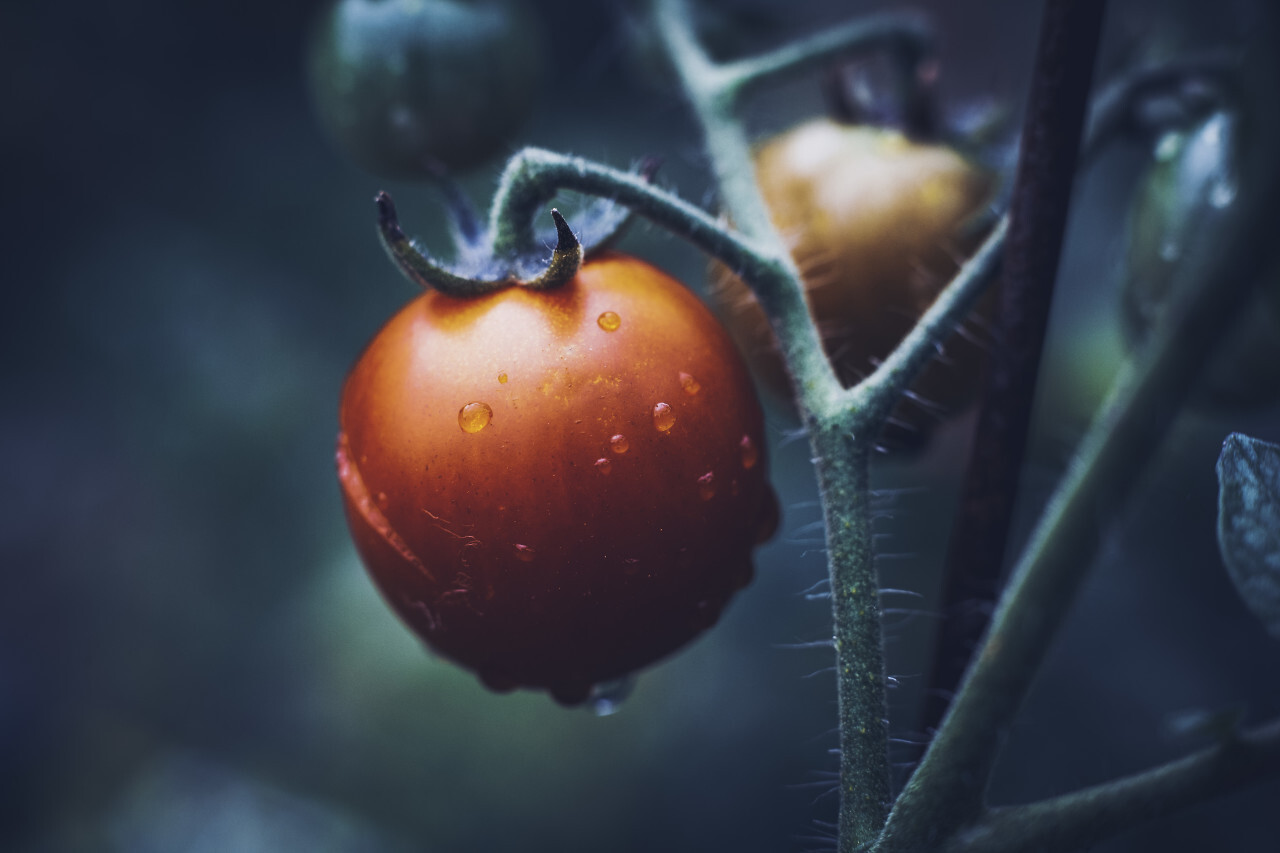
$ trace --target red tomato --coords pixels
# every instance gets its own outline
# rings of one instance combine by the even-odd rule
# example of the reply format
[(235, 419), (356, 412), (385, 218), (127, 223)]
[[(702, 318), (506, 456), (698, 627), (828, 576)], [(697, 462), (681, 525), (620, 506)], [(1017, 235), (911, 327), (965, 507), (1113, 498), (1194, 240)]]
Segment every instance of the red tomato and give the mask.
[(714, 623), (728, 599), (752, 577), (751, 550), (777, 526), (777, 502), (767, 480), (762, 412), (744, 366), (729, 338), (709, 311), (681, 284), (639, 260), (612, 253), (586, 263), (576, 278), (563, 287), (542, 292), (516, 286), (465, 300), (429, 291), (406, 306), (380, 331), (354, 367), (342, 394), (337, 462), (348, 519), (359, 553), (388, 603), (433, 649), (470, 669), (493, 689), (545, 688), (567, 705), (586, 700), (593, 685), (618, 678), (672, 652)]
[[(894, 130), (816, 120), (801, 125), (767, 142), (756, 154), (756, 174), (771, 215), (801, 270), (813, 316), (840, 378), (847, 386), (855, 383), (894, 348), (945, 285), (981, 234), (962, 234), (962, 225), (986, 204), (993, 190), (994, 178), (947, 147), (913, 142)], [(913, 388), (934, 412), (913, 403), (900, 405), (894, 416), (911, 430), (926, 432), (941, 412), (963, 407), (975, 389), (985, 353), (980, 346), (957, 335), (945, 345), (945, 357), (930, 363)], [(720, 266), (716, 275), (716, 292), (734, 332), (768, 386), (786, 396), (790, 387), (764, 314), (745, 284)], [(894, 443), (911, 441), (901, 429)]]

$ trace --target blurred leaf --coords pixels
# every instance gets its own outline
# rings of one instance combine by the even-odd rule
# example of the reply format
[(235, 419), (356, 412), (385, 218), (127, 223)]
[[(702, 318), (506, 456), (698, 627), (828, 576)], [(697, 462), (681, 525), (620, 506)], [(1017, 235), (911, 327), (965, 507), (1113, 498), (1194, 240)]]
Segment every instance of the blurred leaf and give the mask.
[(1280, 639), (1280, 446), (1234, 433), (1225, 440), (1217, 466), (1220, 488), (1218, 530), (1219, 547), (1228, 572), (1245, 602), (1263, 622), (1272, 635)]
[(1176, 737), (1206, 736), (1225, 741), (1237, 734), (1245, 712), (1244, 707), (1232, 707), (1223, 709), (1211, 710), (1199, 708), (1189, 709), (1173, 713), (1166, 718), (1166, 727), (1169, 733)]

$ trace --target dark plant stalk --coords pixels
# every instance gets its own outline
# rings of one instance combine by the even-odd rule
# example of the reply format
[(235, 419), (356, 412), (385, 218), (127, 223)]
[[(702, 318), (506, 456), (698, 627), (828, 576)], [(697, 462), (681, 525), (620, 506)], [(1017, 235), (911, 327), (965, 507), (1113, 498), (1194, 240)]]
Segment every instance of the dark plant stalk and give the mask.
[(1036, 384), (1064, 234), (1106, 0), (1049, 0), (1045, 8), (1022, 136), (1022, 145), (1012, 198), (994, 350), (959, 509), (949, 547), (940, 607), (944, 615), (935, 643), (934, 662), (925, 693), (921, 729), (928, 731), (939, 723), (985, 628), (999, 588), (1034, 399)]
[(1015, 853), (1032, 850), (1042, 853), (1062, 853), (1087, 847), (1142, 822), (1160, 817), (1280, 773), (1280, 720), (1274, 720), (1262, 726), (1227, 738), (1219, 744), (1183, 758), (1137, 774), (1036, 803), (990, 810), (983, 820), (943, 847), (946, 853)]

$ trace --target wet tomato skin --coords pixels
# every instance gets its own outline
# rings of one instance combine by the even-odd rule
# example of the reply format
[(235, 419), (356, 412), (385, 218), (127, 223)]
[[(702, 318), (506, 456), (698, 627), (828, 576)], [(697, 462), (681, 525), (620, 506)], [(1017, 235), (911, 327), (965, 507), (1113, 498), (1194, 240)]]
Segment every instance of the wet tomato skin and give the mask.
[(510, 287), (479, 298), (457, 299), (428, 291), (401, 310), (377, 335), (354, 367), (342, 392), (338, 463), (348, 521), (364, 563), (389, 604), (433, 649), (474, 671), (492, 688), (543, 687), (564, 703), (582, 702), (593, 685), (623, 676), (672, 652), (714, 623), (730, 596), (752, 578), (751, 549), (777, 525), (777, 505), (767, 478), (762, 414), (747, 372), (727, 335), (706, 308), (679, 283), (639, 260), (616, 254), (589, 261), (571, 283), (549, 292)]

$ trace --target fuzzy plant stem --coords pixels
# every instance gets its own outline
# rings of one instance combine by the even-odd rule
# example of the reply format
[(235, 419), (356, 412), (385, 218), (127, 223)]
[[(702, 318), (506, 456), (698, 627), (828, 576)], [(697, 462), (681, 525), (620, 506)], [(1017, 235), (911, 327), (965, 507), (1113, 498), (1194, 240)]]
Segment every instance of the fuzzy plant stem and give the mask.
[(910, 355), (901, 356), (870, 390), (852, 392), (841, 388), (821, 347), (809, 311), (799, 273), (782, 238), (772, 224), (758, 186), (748, 140), (736, 113), (742, 95), (762, 83), (818, 67), (837, 57), (882, 46), (921, 45), (917, 53), (929, 51), (927, 32), (917, 18), (887, 16), (850, 25), (762, 56), (726, 64), (713, 63), (698, 42), (683, 0), (656, 0), (655, 16), (661, 36), (699, 121), (725, 209), (739, 229), (775, 264), (780, 275), (771, 280), (752, 276), (748, 270), (734, 269), (753, 289), (772, 326), (797, 390), (797, 401), (808, 430), (823, 505), (834, 624), (840, 751), (839, 849), (844, 853), (864, 848), (879, 835), (890, 806), (886, 694), (878, 584), (874, 565), (870, 522), (868, 461), (874, 439), (888, 412), (887, 395), (899, 393), (937, 345), (936, 327), (923, 331)]
[[(1050, 0), (1044, 10), (1010, 212), (1010, 234), (1004, 261), (993, 355), (946, 563), (941, 606), (944, 617), (935, 640), (934, 661), (925, 692), (921, 729), (936, 728), (986, 627), (988, 611), (974, 602), (994, 603), (1003, 566), (1035, 395), (1036, 382), (1047, 328), (1106, 0)], [(980, 789), (969, 793), (980, 798)]]
[[(1008, 222), (1002, 219), (976, 254), (937, 299), (896, 351), (866, 380), (853, 389), (839, 389), (831, 395), (830, 414), (809, 417), (811, 438), (823, 497), (832, 585), (840, 706), (841, 743), (845, 837), (857, 840), (844, 849), (855, 850), (878, 835), (888, 808), (887, 735), (884, 725), (884, 671), (880, 648), (879, 598), (872, 558), (868, 474), (868, 458), (873, 438), (898, 397), (978, 298), (998, 266)], [(632, 174), (578, 158), (537, 149), (524, 149), (509, 163), (491, 214), (494, 223), (525, 221), (561, 188), (614, 199), (736, 269), (760, 294), (791, 287), (790, 269), (760, 252), (752, 241), (725, 226), (700, 209)]]

